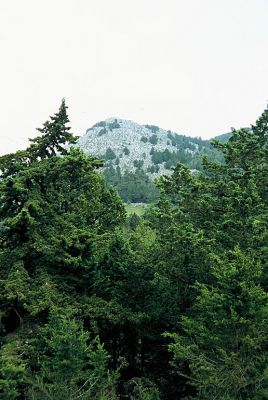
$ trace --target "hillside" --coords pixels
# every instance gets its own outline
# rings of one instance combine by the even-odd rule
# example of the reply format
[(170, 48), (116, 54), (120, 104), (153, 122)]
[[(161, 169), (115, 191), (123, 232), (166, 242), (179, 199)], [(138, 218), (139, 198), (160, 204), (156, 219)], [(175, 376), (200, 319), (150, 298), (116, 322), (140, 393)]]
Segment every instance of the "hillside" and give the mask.
[(167, 174), (171, 173), (171, 168), (178, 162), (185, 164), (191, 169), (201, 170), (201, 157), (206, 154), (213, 158), (218, 156), (208, 140), (204, 140), (199, 137), (188, 137), (184, 135), (179, 135), (174, 132), (160, 128), (154, 125), (140, 125), (132, 121), (115, 118), (111, 118), (97, 123), (87, 130), (85, 135), (80, 138), (78, 144), (87, 154), (98, 156), (104, 159), (106, 167), (119, 167), (122, 173), (127, 171), (132, 172), (139, 170), (144, 171), (152, 179), (162, 174)]
[(221, 142), (226, 143), (230, 138), (232, 136), (232, 132), (227, 132), (229, 133), (225, 133), (217, 136), (213, 139), (216, 139)]

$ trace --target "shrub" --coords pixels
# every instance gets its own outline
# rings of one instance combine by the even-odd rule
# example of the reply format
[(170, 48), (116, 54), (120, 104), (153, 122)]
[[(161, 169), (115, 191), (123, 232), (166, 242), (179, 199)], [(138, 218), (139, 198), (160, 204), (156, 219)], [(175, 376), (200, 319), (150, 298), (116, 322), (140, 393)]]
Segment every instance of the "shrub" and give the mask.
[(107, 129), (105, 128), (103, 128), (99, 131), (98, 136), (101, 136), (107, 133)]
[(113, 129), (117, 129), (120, 128), (120, 125), (117, 121), (117, 119), (115, 119), (114, 122), (112, 122), (108, 124), (108, 128), (112, 131)]
[(130, 154), (130, 150), (126, 147), (124, 147), (123, 151), (125, 155), (129, 155)]
[(92, 126), (92, 128), (99, 127), (106, 127), (106, 122), (105, 121), (101, 121), (97, 123)]
[(105, 160), (112, 160), (116, 158), (116, 155), (113, 150), (109, 147), (106, 151), (104, 158), (105, 156)]
[(144, 160), (134, 160), (133, 164), (134, 166), (135, 167), (139, 169), (142, 168), (143, 164), (144, 164)]
[(154, 125), (145, 125), (146, 128), (150, 130), (154, 133), (158, 132), (159, 131), (159, 127)]
[(150, 143), (154, 145), (157, 144), (158, 140), (157, 135), (155, 134), (153, 135), (149, 138)]
[(148, 142), (148, 138), (144, 136), (142, 136), (140, 140), (145, 143)]

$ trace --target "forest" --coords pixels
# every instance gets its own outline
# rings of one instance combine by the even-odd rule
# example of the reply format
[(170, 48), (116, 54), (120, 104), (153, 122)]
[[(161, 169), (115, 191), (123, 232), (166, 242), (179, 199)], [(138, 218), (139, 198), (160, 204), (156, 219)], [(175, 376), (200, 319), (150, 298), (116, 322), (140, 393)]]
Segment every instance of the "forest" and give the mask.
[[(150, 151), (151, 164), (145, 170), (144, 165), (144, 159), (135, 159), (133, 162), (134, 170), (121, 169), (119, 159), (114, 151), (109, 146), (103, 155), (98, 157), (105, 161), (103, 170), (102, 170), (106, 183), (116, 189), (124, 203), (140, 203), (155, 204), (159, 197), (159, 190), (154, 183), (155, 178), (149, 175), (156, 173), (159, 174), (160, 166), (162, 163), (164, 167), (164, 173), (168, 174), (179, 163), (186, 166), (195, 173), (199, 171), (203, 171), (202, 158), (206, 156), (208, 160), (220, 163), (224, 161), (222, 153), (216, 148), (212, 146), (211, 141), (206, 141), (196, 137), (191, 138), (168, 131), (169, 144), (170, 142), (175, 150), (171, 151), (167, 148), (161, 151), (155, 149), (154, 146), (157, 142), (158, 138), (155, 133), (159, 131), (159, 127), (152, 125), (144, 125), (154, 133), (149, 139), (153, 145)], [(227, 133), (214, 138), (221, 142), (225, 142), (230, 135)], [(149, 140), (146, 136), (141, 136), (141, 146)], [(123, 151), (126, 156), (131, 152), (126, 146)], [(103, 126), (106, 122), (102, 121), (94, 126)]]
[(105, 180), (99, 171), (103, 161), (85, 155), (80, 149), (68, 147), (78, 139), (71, 132), (66, 104), (63, 100), (58, 111), (45, 122), (27, 148), (0, 157), (0, 399), (54, 400), (161, 400), (197, 399), (204, 400), (268, 400), (268, 230), (268, 110), (264, 111), (254, 125), (246, 129), (234, 130), (226, 144), (215, 140), (213, 145), (222, 155), (223, 162), (212, 161), (204, 156), (200, 173), (193, 175), (188, 167), (178, 163), (170, 176), (162, 176), (157, 180), (158, 200), (140, 217), (127, 217), (122, 199), (114, 188), (105, 184)]
[(114, 166), (107, 164), (107, 160), (115, 159), (116, 157), (115, 153), (109, 148), (104, 156), (99, 158), (105, 161), (103, 173), (107, 185), (114, 187), (118, 192), (122, 200), (126, 203), (156, 203), (159, 197), (159, 190), (154, 183), (154, 179), (150, 178), (148, 173), (159, 173), (159, 164), (164, 163), (165, 170), (172, 170), (179, 163), (186, 166), (194, 172), (203, 171), (202, 159), (205, 155), (210, 161), (215, 161), (219, 163), (223, 163), (223, 156), (217, 149), (213, 148), (210, 149), (211, 145), (209, 142), (209, 145), (196, 154), (193, 155), (182, 148), (175, 152), (171, 152), (167, 149), (163, 151), (157, 151), (152, 147), (151, 155), (152, 157), (152, 165), (148, 167), (146, 172), (142, 169), (143, 165), (143, 160), (134, 160), (133, 164), (136, 169), (133, 171), (122, 171), (119, 165)]

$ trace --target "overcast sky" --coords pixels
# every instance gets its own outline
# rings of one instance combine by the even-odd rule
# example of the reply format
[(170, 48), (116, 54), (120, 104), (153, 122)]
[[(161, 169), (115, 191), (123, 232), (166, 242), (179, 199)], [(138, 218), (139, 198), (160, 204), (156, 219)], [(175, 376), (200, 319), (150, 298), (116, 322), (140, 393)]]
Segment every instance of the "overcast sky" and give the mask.
[(50, 115), (57, 111), (62, 97), (66, 97), (73, 133), (81, 135), (89, 127), (96, 122), (113, 116), (155, 125), (181, 133), (207, 138), (229, 131), (232, 126), (238, 128), (254, 122), (266, 106), (268, 95), (268, 0), (41, 0), (0, 0), (0, 49), (1, 53), (0, 72), (0, 153), (17, 150), (26, 144), (26, 138), (36, 136), (35, 128), (41, 126)]

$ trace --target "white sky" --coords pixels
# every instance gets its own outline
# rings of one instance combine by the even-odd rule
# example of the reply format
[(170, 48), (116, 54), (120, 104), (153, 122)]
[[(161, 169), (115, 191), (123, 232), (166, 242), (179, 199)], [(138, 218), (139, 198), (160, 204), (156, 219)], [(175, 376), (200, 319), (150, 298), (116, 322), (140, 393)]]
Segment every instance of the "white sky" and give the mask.
[(94, 123), (112, 116), (134, 120), (139, 123), (149, 123), (181, 133), (207, 138), (229, 131), (231, 126), (238, 128), (254, 122), (266, 106), (268, 95), (268, 0), (22, 0), (0, 0), (0, 153), (17, 150), (26, 144), (26, 138), (36, 136), (35, 128), (41, 126), (50, 115), (57, 111), (62, 97), (66, 97), (72, 129), (75, 134), (82, 134)]

